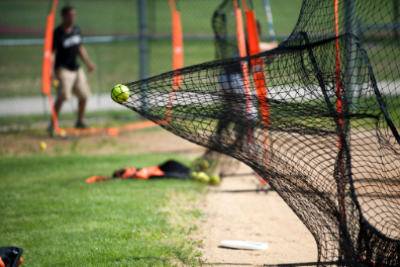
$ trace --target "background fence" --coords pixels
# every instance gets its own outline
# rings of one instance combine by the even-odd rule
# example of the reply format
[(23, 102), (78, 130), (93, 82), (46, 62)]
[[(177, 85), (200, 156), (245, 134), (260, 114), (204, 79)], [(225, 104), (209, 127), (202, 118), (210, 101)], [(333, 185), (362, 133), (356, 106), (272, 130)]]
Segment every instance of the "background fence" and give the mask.
[[(98, 67), (97, 72), (87, 75), (93, 95), (88, 104), (87, 120), (104, 121), (111, 124), (120, 118), (132, 119), (132, 112), (124, 109), (112, 101), (109, 95), (110, 89), (116, 84), (138, 80), (141, 73), (151, 76), (170, 71), (172, 66), (171, 17), (168, 0), (143, 0), (146, 31), (144, 37), (147, 42), (147, 70), (142, 68), (145, 64), (140, 64), (139, 39), (140, 35), (139, 20), (140, 15), (139, 0), (60, 0), (57, 8), (56, 25), (60, 23), (60, 9), (68, 3), (77, 9), (77, 19), (76, 24), (80, 27), (89, 55)], [(50, 11), (52, 0), (0, 0), (0, 132), (35, 125), (45, 125), (50, 117), (50, 108), (41, 93), (41, 70), (43, 50), (43, 38), (47, 15)], [(215, 56), (213, 34), (211, 23), (213, 12), (222, 1), (214, 0), (176, 0), (177, 9), (181, 14), (184, 43), (184, 65), (187, 66), (213, 60)], [(295, 25), (301, 8), (301, 0), (270, 0), (275, 30), (279, 41), (288, 36)], [(262, 40), (268, 40), (268, 33), (263, 4), (263, 0), (253, 0), (256, 13), (262, 27)], [(64, 104), (60, 118), (62, 123), (68, 123), (75, 118), (76, 100), (73, 99)]]

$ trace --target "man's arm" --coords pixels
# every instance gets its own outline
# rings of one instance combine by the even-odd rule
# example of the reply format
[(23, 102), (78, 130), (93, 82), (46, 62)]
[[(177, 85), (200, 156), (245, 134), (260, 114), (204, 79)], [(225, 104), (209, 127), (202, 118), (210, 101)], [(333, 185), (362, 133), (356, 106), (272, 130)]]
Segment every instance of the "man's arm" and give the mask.
[(278, 42), (277, 41), (274, 41), (270, 42), (260, 42), (260, 44), (259, 44), (261, 52), (262, 52), (274, 49), (278, 46)]
[(90, 73), (94, 71), (96, 68), (95, 64), (90, 60), (87, 52), (85, 48), (81, 43), (78, 48), (79, 56), (80, 56), (87, 67)]

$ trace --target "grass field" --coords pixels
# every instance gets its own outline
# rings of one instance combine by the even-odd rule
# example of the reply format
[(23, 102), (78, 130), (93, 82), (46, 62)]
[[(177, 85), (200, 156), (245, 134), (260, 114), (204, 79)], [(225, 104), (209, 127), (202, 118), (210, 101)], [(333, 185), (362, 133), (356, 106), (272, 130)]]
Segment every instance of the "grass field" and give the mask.
[[(111, 175), (113, 170), (132, 165), (139, 167), (155, 165), (167, 159), (176, 159), (188, 164), (188, 160), (174, 154), (108, 155), (98, 155), (92, 156), (75, 154), (64, 156), (39, 155), (19, 157), (0, 157), (0, 168), (2, 172), (0, 180), (0, 189), (2, 193), (0, 235), (0, 246), (18, 246), (24, 249), (23, 257), (25, 266), (170, 266), (186, 264), (196, 266), (201, 255), (196, 250), (198, 243), (185, 239), (188, 234), (197, 229), (196, 225), (202, 213), (191, 204), (201, 195), (203, 187), (194, 182), (155, 180), (150, 181), (116, 180), (107, 183), (85, 184), (85, 178), (94, 175)], [(174, 216), (177, 223), (172, 223)]]

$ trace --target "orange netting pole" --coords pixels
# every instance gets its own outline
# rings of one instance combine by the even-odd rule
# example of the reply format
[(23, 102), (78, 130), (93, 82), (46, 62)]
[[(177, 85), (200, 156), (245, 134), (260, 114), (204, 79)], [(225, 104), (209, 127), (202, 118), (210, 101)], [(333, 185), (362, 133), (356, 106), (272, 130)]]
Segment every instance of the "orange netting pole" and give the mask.
[(53, 0), (51, 12), (47, 17), (44, 46), (43, 62), (42, 71), (42, 93), (46, 95), (48, 99), (51, 110), (54, 129), (56, 133), (59, 131), (58, 124), (57, 116), (55, 110), (54, 105), (51, 94), (51, 59), (52, 53), (53, 37), (54, 21), (55, 13), (58, 2), (58, 0)]
[(336, 82), (336, 87), (337, 109), (339, 126), (338, 133), (338, 139), (339, 159), (338, 157), (340, 168), (340, 174), (341, 178), (340, 183), (341, 207), (341, 213), (343, 220), (344, 224), (346, 220), (345, 212), (344, 186), (344, 178), (343, 153), (342, 151), (343, 147), (343, 142), (342, 138), (345, 137), (340, 134), (344, 131), (342, 114), (343, 112), (343, 106), (342, 93), (340, 73), (340, 64), (339, 41), (339, 27), (338, 8), (338, 4), (339, 4), (338, 0), (334, 0), (335, 25), (335, 38), (336, 36), (335, 45), (335, 52), (336, 70), (335, 74)]
[[(251, 59), (251, 61), (253, 76), (260, 108), (261, 116), (265, 127), (269, 127), (271, 122), (270, 119), (270, 114), (268, 100), (267, 89), (267, 81), (264, 70), (265, 70), (265, 66), (263, 61), (261, 57)], [(257, 23), (254, 10), (247, 10), (246, 0), (242, 0), (245, 11), (248, 37), (249, 49), (250, 56), (258, 54), (261, 52), (259, 44), (260, 43)], [(268, 137), (267, 130), (263, 130), (265, 143), (264, 144), (266, 152), (266, 161), (267, 169), (270, 169), (269, 156), (268, 141)]]
[[(243, 57), (247, 56), (246, 44), (242, 14), (240, 8), (238, 8), (237, 1), (233, 0), (233, 4), (235, 8), (236, 26), (237, 30), (237, 34), (239, 54), (240, 57)], [(250, 84), (251, 86), (250, 80), (248, 76), (249, 72), (249, 67), (247, 61), (241, 61), (242, 74), (245, 92), (246, 98), (247, 114), (251, 114), (251, 105), (252, 105), (250, 97), (251, 91)], [(254, 142), (252, 132), (251, 122), (251, 118), (248, 118), (248, 133), (249, 143), (251, 146), (252, 151), (254, 147)], [(256, 173), (255, 172), (256, 176), (262, 185), (268, 183), (263, 179)], [(245, 1), (243, 3), (245, 11), (247, 8)], [(265, 137), (266, 139), (266, 134)], [(267, 154), (268, 156), (268, 151)]]
[[(245, 57), (247, 56), (245, 36), (244, 32), (242, 14), (240, 8), (237, 7), (237, 2), (234, 0), (233, 2), (235, 7), (236, 29), (238, 43), (239, 57)], [(250, 81), (248, 75), (248, 63), (244, 59), (241, 63), (242, 75), (243, 79), (243, 83), (245, 91), (247, 111), (247, 114), (251, 114), (251, 103), (250, 96), (251, 92), (250, 85)], [(248, 120), (249, 124), (248, 130), (248, 134), (250, 145), (253, 141), (250, 123), (250, 117)]]
[[(177, 70), (183, 68), (184, 61), (183, 52), (183, 37), (181, 21), (180, 14), (176, 9), (175, 2), (174, 0), (169, 0), (170, 7), (172, 19), (172, 46), (173, 52), (173, 70)], [(173, 103), (176, 94), (176, 90), (181, 86), (182, 80), (182, 75), (178, 74), (174, 74), (173, 81), (172, 89), (170, 95), (166, 113), (166, 123), (170, 123), (169, 122), (171, 118)]]

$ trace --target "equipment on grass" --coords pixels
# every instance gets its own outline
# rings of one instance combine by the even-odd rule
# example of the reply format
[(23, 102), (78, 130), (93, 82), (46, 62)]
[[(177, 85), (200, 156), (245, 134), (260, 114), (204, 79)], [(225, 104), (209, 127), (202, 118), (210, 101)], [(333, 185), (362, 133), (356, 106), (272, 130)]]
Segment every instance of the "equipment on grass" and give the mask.
[(111, 96), (114, 101), (118, 103), (123, 103), (128, 100), (129, 96), (129, 87), (128, 89), (125, 85), (119, 84), (113, 88), (111, 92)]
[[(240, 160), (257, 172), (278, 193), (297, 215), (313, 235), (318, 247), (317, 266), (380, 266), (389, 267), (400, 266), (400, 135), (400, 74), (397, 66), (400, 65), (398, 7), (383, 1), (304, 0), (299, 19), (291, 35), (281, 43), (277, 49), (248, 57), (221, 60), (188, 67), (129, 84), (130, 98), (123, 105), (141, 114), (167, 130), (190, 141)], [(240, 67), (243, 61), (250, 62), (249, 88), (248, 98), (256, 103), (257, 111), (251, 114), (257, 119), (252, 127), (253, 147), (247, 142), (248, 122), (245, 111), (234, 109), (227, 112), (226, 108), (230, 100), (245, 104), (247, 99), (242, 94), (233, 92), (229, 95), (224, 92), (219, 78), (222, 71), (228, 67)], [(182, 83), (175, 91), (175, 98), (172, 104), (173, 115), (167, 123), (164, 119), (176, 75), (180, 75)], [(356, 36), (358, 20), (368, 24), (362, 28), (363, 42)], [(217, 139), (216, 128), (221, 119), (228, 125)]]
[(220, 246), (223, 247), (235, 249), (252, 250), (264, 250), (268, 249), (268, 245), (263, 243), (256, 242), (242, 241), (221, 241)]
[(169, 160), (164, 163), (160, 165), (156, 166), (147, 167), (143, 168), (127, 167), (114, 172), (111, 178), (103, 176), (93, 176), (86, 179), (86, 183), (90, 183), (107, 181), (115, 178), (128, 179), (126, 178), (137, 179), (147, 179), (164, 178), (187, 179), (189, 178), (189, 173), (190, 169), (186, 166), (179, 162), (173, 160)]
[(23, 248), (13, 247), (0, 247), (0, 267), (16, 267), (20, 266), (23, 262), (23, 260), (21, 256), (23, 252)]

